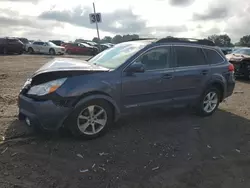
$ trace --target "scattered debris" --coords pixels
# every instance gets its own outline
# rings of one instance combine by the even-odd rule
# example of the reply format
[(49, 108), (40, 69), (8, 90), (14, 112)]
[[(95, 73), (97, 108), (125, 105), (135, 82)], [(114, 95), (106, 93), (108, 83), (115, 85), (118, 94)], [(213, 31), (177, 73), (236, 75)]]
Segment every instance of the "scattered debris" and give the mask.
[(195, 127), (192, 129), (196, 130), (200, 130), (200, 127)]
[(7, 147), (0, 153), (3, 154), (8, 150), (8, 147)]
[(84, 173), (90, 171), (87, 169), (83, 169), (85, 170), (80, 170), (80, 173)]
[(93, 169), (95, 166), (95, 162), (92, 166)]
[(77, 154), (77, 157), (82, 158), (84, 158), (83, 155), (79, 154)]
[(214, 160), (219, 159), (217, 157), (213, 157)]
[(240, 94), (244, 93), (244, 91), (235, 91), (234, 94)]
[(241, 151), (239, 149), (235, 149), (236, 152), (240, 153)]
[(11, 157), (12, 157), (18, 154), (17, 152), (12, 154), (11, 153)]
[(225, 156), (221, 155), (219, 156), (224, 159), (225, 159)]
[(99, 166), (99, 168), (103, 170), (104, 172), (105, 170), (105, 168)]
[(159, 166), (158, 166), (154, 168), (152, 168), (153, 171), (159, 169)]
[(207, 145), (207, 148), (211, 149), (212, 147), (209, 145)]
[(103, 152), (98, 154), (101, 156), (109, 155), (110, 154), (106, 153)]

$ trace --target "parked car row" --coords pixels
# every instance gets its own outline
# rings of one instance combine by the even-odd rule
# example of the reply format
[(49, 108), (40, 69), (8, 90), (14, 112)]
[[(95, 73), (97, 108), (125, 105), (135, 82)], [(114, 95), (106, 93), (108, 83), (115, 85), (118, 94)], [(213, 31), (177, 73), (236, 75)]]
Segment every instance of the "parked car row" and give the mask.
[(40, 54), (61, 55), (66, 54), (64, 53), (72, 54), (91, 55), (95, 55), (113, 46), (113, 44), (108, 43), (102, 44), (98, 44), (94, 42), (90, 41), (82, 42), (66, 42), (59, 40), (52, 40), (47, 42), (41, 41), (29, 41), (28, 39), (24, 38), (8, 37), (4, 37), (6, 38), (0, 38), (0, 53), (5, 54), (21, 54), (25, 52), (28, 53), (33, 54), (35, 53)]

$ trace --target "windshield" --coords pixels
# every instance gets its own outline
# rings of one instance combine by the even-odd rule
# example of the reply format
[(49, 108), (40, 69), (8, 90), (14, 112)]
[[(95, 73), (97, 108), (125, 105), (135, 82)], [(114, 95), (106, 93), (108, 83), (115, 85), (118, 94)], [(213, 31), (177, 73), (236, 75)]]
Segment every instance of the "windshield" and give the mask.
[(49, 46), (58, 46), (56, 45), (55, 44), (51, 42), (50, 42), (45, 43)]
[(114, 69), (118, 67), (122, 64), (130, 57), (150, 43), (143, 41), (145, 42), (129, 42), (118, 44), (117, 45), (102, 52), (91, 59), (88, 61), (91, 63), (105, 67), (105, 68)]
[(244, 48), (240, 49), (238, 49), (232, 52), (235, 54), (249, 55), (250, 57), (250, 49)]

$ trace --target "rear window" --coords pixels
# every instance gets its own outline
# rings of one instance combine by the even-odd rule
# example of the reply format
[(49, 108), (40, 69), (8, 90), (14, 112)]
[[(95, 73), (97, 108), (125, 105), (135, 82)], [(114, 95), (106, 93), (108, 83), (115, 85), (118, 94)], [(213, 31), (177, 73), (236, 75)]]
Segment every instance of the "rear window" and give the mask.
[(176, 55), (177, 67), (183, 67), (192, 66), (205, 65), (206, 63), (205, 57), (203, 52), (202, 52), (201, 48), (195, 47), (179, 46), (175, 46), (177, 47), (174, 47)]
[(219, 53), (214, 50), (206, 49), (204, 49), (204, 51), (208, 60), (209, 64), (214, 64), (221, 63), (225, 60), (220, 56), (222, 55), (217, 54)]

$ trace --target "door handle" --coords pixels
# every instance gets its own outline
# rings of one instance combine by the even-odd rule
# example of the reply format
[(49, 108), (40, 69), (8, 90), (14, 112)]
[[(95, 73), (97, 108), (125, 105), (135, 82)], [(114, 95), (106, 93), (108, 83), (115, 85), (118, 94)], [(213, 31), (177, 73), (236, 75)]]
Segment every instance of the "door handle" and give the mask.
[(162, 77), (162, 79), (172, 79), (173, 77), (173, 75), (171, 74), (164, 74)]
[(207, 75), (209, 71), (207, 70), (202, 70), (201, 73), (203, 75)]

